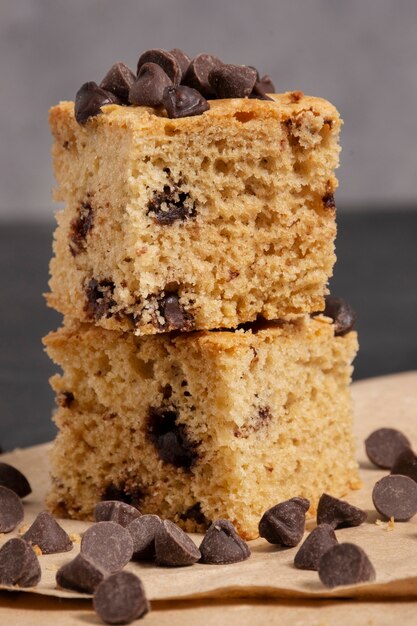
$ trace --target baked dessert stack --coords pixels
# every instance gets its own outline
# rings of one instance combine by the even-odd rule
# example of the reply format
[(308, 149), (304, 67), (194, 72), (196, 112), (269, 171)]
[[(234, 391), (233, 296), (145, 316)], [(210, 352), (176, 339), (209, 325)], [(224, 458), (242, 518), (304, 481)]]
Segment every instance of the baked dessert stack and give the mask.
[(258, 521), (264, 510), (278, 501), (298, 494), (316, 502), (324, 490), (340, 496), (358, 481), (352, 441), (349, 383), (357, 342), (349, 310), (336, 300), (324, 302), (334, 262), (335, 215), (334, 194), (337, 183), (334, 173), (338, 163), (340, 119), (334, 107), (322, 99), (304, 96), (301, 92), (273, 95), (268, 76), (261, 79), (253, 68), (226, 65), (207, 54), (185, 62), (183, 52), (154, 50), (141, 55), (137, 78), (121, 63), (113, 67), (100, 85), (85, 83), (74, 102), (63, 102), (51, 110), (54, 167), (58, 185), (55, 197), (66, 205), (58, 215), (48, 303), (64, 314), (64, 326), (44, 339), (47, 351), (64, 372), (52, 378), (59, 405), (54, 417), (59, 429), (52, 456), (53, 485), (48, 504), (55, 513), (89, 519), (96, 503), (103, 498), (120, 499), (137, 505), (143, 511), (172, 519), (190, 531), (202, 530), (213, 518), (229, 518), (245, 538), (256, 537)]

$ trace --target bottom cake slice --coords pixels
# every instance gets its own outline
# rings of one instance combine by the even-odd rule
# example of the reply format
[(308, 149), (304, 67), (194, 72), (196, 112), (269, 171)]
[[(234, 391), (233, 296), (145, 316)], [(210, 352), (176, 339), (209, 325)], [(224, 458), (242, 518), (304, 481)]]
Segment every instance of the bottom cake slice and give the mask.
[(280, 501), (297, 495), (311, 499), (313, 510), (323, 490), (339, 497), (359, 485), (352, 434), (352, 413), (349, 386), (353, 359), (357, 350), (356, 332), (337, 337), (332, 320), (323, 316), (311, 317), (305, 316), (289, 321), (253, 325), (234, 331), (214, 331), (139, 337), (86, 325), (65, 326), (45, 339), (47, 351), (64, 372), (52, 378), (52, 385), (57, 394), (58, 408), (54, 417), (59, 430), (52, 454), (52, 489), (47, 503), (55, 514), (83, 519), (91, 518), (95, 504), (102, 499), (118, 499), (135, 504), (144, 513), (155, 513), (175, 521), (189, 531), (201, 531), (214, 518), (225, 518), (233, 522), (242, 536), (248, 539), (258, 536), (258, 521), (265, 510)]

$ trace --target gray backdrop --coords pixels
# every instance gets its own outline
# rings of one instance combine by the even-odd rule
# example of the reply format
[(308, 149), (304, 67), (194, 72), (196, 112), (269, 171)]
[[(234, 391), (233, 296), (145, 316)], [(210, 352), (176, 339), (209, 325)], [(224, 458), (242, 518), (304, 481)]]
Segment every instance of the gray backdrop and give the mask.
[(123, 60), (133, 68), (140, 53), (149, 47), (182, 47), (190, 54), (213, 52), (227, 62), (250, 64), (272, 75), (278, 91), (298, 89), (327, 98), (338, 106), (344, 119), (342, 166), (339, 172), (341, 184), (337, 197), (339, 208), (388, 207), (416, 204), (417, 154), (416, 146), (417, 88), (417, 0), (63, 0), (0, 0), (0, 217), (49, 218), (53, 212), (50, 191), (52, 184), (49, 155), (50, 141), (46, 120), (48, 107), (62, 99), (72, 99), (79, 86), (86, 80), (99, 81), (114, 61)]

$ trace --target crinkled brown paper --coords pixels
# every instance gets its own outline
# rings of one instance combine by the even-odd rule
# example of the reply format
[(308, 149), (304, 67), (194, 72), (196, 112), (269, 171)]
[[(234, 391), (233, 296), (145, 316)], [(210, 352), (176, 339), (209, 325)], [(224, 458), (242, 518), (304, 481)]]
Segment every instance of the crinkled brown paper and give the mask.
[[(375, 482), (388, 472), (372, 468), (364, 453), (363, 442), (367, 435), (378, 427), (389, 426), (402, 430), (417, 447), (417, 372), (357, 382), (352, 389), (355, 403), (356, 431), (363, 488), (347, 495), (349, 501), (369, 511), (368, 521), (360, 527), (337, 530), (338, 541), (351, 541), (363, 547), (374, 565), (377, 575), (375, 582), (327, 590), (320, 582), (316, 572), (298, 570), (294, 568), (293, 561), (297, 548), (280, 550), (261, 539), (250, 542), (252, 556), (243, 563), (219, 566), (197, 564), (191, 567), (170, 569), (147, 564), (130, 563), (127, 568), (141, 576), (149, 599), (157, 601), (193, 599), (272, 598), (289, 599), (361, 598), (382, 599), (404, 597), (417, 597), (417, 516), (408, 523), (395, 523), (392, 530), (386, 522), (376, 523), (378, 517), (372, 505), (371, 491)], [(2, 455), (1, 459), (18, 467), (30, 479), (34, 493), (25, 500), (25, 525), (29, 525), (43, 506), (43, 500), (48, 487), (48, 454), (50, 443)], [(60, 566), (74, 557), (80, 548), (76, 545), (70, 553), (41, 556), (42, 580), (36, 588), (26, 590), (34, 593), (70, 599), (88, 598), (88, 595), (57, 589), (55, 585), (55, 573)], [(68, 533), (82, 534), (90, 524), (62, 519), (62, 525)], [(1, 545), (17, 533), (0, 536)], [(194, 534), (197, 545), (202, 538)], [(312, 520), (308, 525), (308, 530), (315, 526)]]

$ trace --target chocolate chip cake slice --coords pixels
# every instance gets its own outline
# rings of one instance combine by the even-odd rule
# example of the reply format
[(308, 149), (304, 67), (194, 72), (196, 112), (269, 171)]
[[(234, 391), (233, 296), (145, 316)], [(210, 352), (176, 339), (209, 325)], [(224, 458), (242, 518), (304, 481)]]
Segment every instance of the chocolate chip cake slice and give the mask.
[(137, 505), (142, 513), (154, 513), (177, 522), (190, 531), (203, 530), (212, 519), (230, 519), (244, 538), (256, 538), (262, 513), (278, 502), (298, 495), (310, 499), (313, 509), (324, 490), (338, 497), (359, 484), (351, 431), (352, 411), (348, 386), (357, 345), (356, 332), (337, 327), (328, 316), (302, 316), (292, 321), (249, 324), (237, 330), (162, 334), (141, 337), (88, 324), (69, 323), (45, 339), (48, 354), (64, 371), (51, 379), (59, 405), (54, 417), (59, 430), (52, 454), (53, 485), (49, 497), (49, 508), (57, 515), (91, 519), (95, 504), (102, 499), (118, 499)]
[[(122, 106), (112, 94), (88, 82), (77, 95), (77, 123), (72, 102), (63, 102), (50, 110), (50, 122), (54, 138), (53, 159), (57, 182), (56, 199), (66, 204), (58, 215), (48, 303), (73, 321), (90, 322), (105, 328), (143, 335), (178, 330), (232, 328), (241, 323), (255, 320), (259, 314), (268, 320), (321, 310), (334, 263), (335, 215), (334, 193), (337, 183), (333, 170), (338, 166), (340, 118), (335, 108), (324, 100), (295, 92), (278, 95), (210, 100), (208, 109), (194, 111), (188, 87), (164, 87), (166, 107)], [(219, 94), (233, 94), (226, 79), (236, 66), (225, 66), (211, 75)], [(188, 107), (185, 117), (172, 118), (171, 100)], [(143, 64), (139, 80), (145, 81), (152, 70), (152, 62)], [(247, 70), (233, 85), (237, 93), (249, 78)], [(195, 85), (195, 74), (201, 77), (201, 69), (196, 62), (188, 84)], [(153, 101), (143, 86), (141, 93)]]

